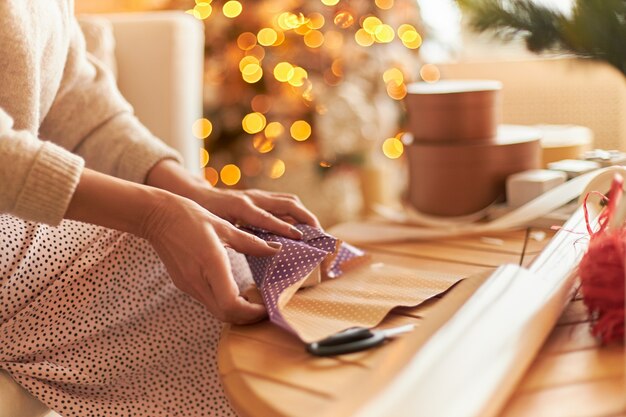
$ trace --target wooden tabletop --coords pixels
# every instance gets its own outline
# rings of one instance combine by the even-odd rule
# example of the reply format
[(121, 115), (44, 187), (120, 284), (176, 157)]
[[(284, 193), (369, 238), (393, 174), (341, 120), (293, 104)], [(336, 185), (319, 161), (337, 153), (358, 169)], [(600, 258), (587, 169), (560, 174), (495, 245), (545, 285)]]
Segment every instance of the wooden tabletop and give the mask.
[[(252, 326), (235, 326), (225, 329), (219, 347), (219, 367), (226, 392), (242, 417), (309, 417), (314, 411), (316, 416), (348, 417), (386, 385), (407, 362), (419, 347), (414, 338), (401, 337), (375, 349), (331, 358), (318, 358), (307, 354), (301, 341), (266, 321)], [(601, 346), (589, 333), (589, 322), (583, 302), (577, 295), (565, 309), (559, 321), (501, 413), (503, 417), (531, 416), (536, 417), (626, 417), (625, 355), (623, 346)], [(434, 242), (418, 242), (361, 246), (378, 261), (402, 266), (456, 274), (462, 277), (488, 273), (503, 263), (530, 264), (552, 235), (549, 231), (529, 229), (485, 236), (447, 239)], [(478, 281), (471, 277), (443, 296), (413, 308), (395, 309), (379, 327), (388, 327), (414, 322), (418, 338), (420, 330), (428, 328), (429, 312), (460, 297), (462, 285), (469, 286)]]

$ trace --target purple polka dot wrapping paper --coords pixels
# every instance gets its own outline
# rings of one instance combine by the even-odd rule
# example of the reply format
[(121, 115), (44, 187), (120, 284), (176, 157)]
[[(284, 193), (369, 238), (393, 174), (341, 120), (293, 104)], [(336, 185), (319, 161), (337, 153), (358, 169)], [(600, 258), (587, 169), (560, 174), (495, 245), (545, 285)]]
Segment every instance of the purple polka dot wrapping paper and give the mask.
[[(302, 240), (294, 240), (259, 230), (253, 230), (254, 234), (265, 240), (282, 243), (280, 253), (271, 257), (247, 257), (252, 276), (267, 309), (270, 320), (277, 325), (294, 334), (307, 343), (319, 340), (348, 328), (358, 326), (373, 327), (380, 323), (390, 310), (398, 306), (414, 306), (445, 291), (462, 278), (450, 274), (429, 272), (394, 266), (372, 261), (362, 250), (342, 242), (319, 229), (304, 225), (296, 225), (304, 234)], [(322, 279), (319, 285), (303, 288), (304, 283), (310, 284), (318, 270)]]

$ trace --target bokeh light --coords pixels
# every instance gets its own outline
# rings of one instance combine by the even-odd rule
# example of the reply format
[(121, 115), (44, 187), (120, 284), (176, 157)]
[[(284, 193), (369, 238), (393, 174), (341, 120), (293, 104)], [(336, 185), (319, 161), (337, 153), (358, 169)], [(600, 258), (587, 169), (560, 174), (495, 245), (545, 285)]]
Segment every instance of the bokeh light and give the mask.
[(375, 3), (377, 7), (383, 10), (388, 10), (392, 8), (394, 4), (394, 0), (375, 0)]
[(204, 169), (204, 176), (207, 181), (212, 185), (215, 186), (217, 183), (219, 179), (219, 174), (215, 168), (211, 167), (207, 167), (205, 168)]
[(263, 94), (260, 94), (253, 97), (251, 101), (251, 108), (256, 112), (262, 113), (264, 114), (269, 112), (272, 106), (272, 102), (271, 98), (267, 95)]
[(257, 41), (256, 37), (253, 33), (249, 32), (244, 32), (239, 35), (237, 39), (237, 44), (240, 49), (245, 50), (243, 51), (248, 50), (252, 48), (256, 45)]
[(322, 3), (327, 6), (333, 6), (338, 4), (339, 2), (339, 0), (321, 0)]
[(260, 132), (265, 128), (266, 124), (266, 119), (263, 114), (258, 112), (253, 112), (255, 113), (250, 113), (245, 116), (242, 121), (242, 126), (245, 131), (250, 134), (254, 134)]
[(230, 186), (235, 185), (240, 181), (241, 177), (241, 171), (237, 165), (231, 164), (227, 164), (221, 169), (220, 174), (220, 178), (222, 182), (226, 185)]
[(250, 177), (254, 177), (260, 174), (263, 167), (261, 159), (255, 155), (247, 155), (242, 159), (241, 164), (241, 170), (244, 175)]
[(207, 118), (202, 118), (195, 121), (192, 126), (192, 133), (196, 138), (200, 139), (204, 139), (208, 137), (212, 132), (212, 124)]
[(256, 64), (248, 64), (242, 72), (242, 78), (248, 83), (256, 83), (261, 79), (263, 75), (263, 71), (260, 65)]
[(286, 166), (284, 162), (280, 159), (277, 159), (271, 164), (269, 172), (269, 177), (273, 179), (277, 179), (283, 176), (286, 170)]
[(396, 80), (392, 80), (387, 83), (386, 88), (387, 93), (392, 99), (397, 100), (402, 100), (407, 94), (407, 89), (405, 84)]
[(239, 62), (239, 68), (241, 72), (243, 72), (245, 67), (251, 64), (255, 64), (258, 66), (260, 63), (259, 59), (253, 56), (244, 56)]
[(209, 160), (209, 154), (207, 150), (203, 148), (200, 148), (200, 163), (202, 168), (203, 168), (208, 164)]
[(354, 16), (348, 11), (343, 10), (345, 11), (340, 11), (335, 15), (334, 20), (335, 25), (343, 29), (345, 29), (353, 25), (354, 23)]
[(286, 62), (279, 62), (275, 67), (273, 72), (275, 77), (278, 81), (285, 82), (289, 81), (290, 78), (293, 77), (294, 71), (294, 67), (290, 64)]
[(309, 15), (309, 21), (307, 25), (312, 29), (320, 29), (324, 26), (325, 22), (325, 18), (322, 14), (317, 12), (314, 12)]
[(384, 141), (382, 145), (382, 150), (385, 156), (391, 159), (396, 159), (400, 157), (403, 153), (404, 149), (404, 145), (398, 138), (394, 137), (395, 138), (389, 138)]
[(307, 33), (304, 37), (304, 41), (305, 45), (311, 48), (317, 48), (321, 46), (324, 42), (324, 36), (320, 31), (316, 30), (311, 30), (311, 31)]
[(378, 18), (374, 16), (367, 16), (363, 21), (362, 28), (368, 33), (372, 35), (375, 35), (375, 33), (378, 27), (382, 25), (382, 21)]
[(274, 143), (272, 139), (268, 138), (262, 134), (256, 134), (253, 139), (253, 147), (260, 153), (267, 153), (274, 149)]
[(274, 29), (270, 28), (264, 28), (259, 31), (257, 35), (258, 43), (264, 46), (269, 46), (274, 44), (278, 38), (277, 32)]
[(440, 77), (440, 70), (436, 65), (432, 64), (426, 64), (421, 67), (420, 72), (420, 76), (425, 82), (432, 83), (439, 81)]
[(390, 68), (383, 73), (383, 79), (385, 83), (389, 83), (391, 80), (398, 82), (396, 83), (400, 83), (404, 82), (404, 76), (401, 70), (397, 68)]
[(283, 125), (279, 122), (271, 122), (267, 124), (267, 125), (264, 132), (266, 137), (272, 139), (278, 138), (280, 136), (284, 133), (285, 129)]
[(392, 27), (386, 24), (382, 24), (377, 26), (374, 32), (374, 35), (377, 42), (384, 43), (388, 43), (392, 41), (395, 37), (394, 31)]
[(202, 20), (206, 19), (211, 15), (212, 11), (212, 7), (209, 2), (196, 2), (196, 3), (193, 9), (187, 11), (187, 13), (191, 14), (197, 19)]
[(293, 70), (292, 76), (288, 79), (289, 84), (295, 87), (299, 87), (304, 85), (304, 81), (308, 78), (308, 74), (306, 70), (304, 68), (300, 67), (294, 67)]
[(234, 18), (240, 15), (243, 9), (242, 5), (239, 1), (235, 0), (229, 0), (224, 4), (222, 9), (224, 16), (228, 17), (229, 18)]
[(310, 124), (302, 120), (298, 120), (293, 123), (290, 128), (290, 133), (293, 139), (297, 141), (303, 141), (307, 140), (310, 136), (312, 131)]
[(375, 41), (375, 37), (364, 29), (360, 27), (355, 34), (355, 41), (361, 46), (368, 46), (372, 45)]

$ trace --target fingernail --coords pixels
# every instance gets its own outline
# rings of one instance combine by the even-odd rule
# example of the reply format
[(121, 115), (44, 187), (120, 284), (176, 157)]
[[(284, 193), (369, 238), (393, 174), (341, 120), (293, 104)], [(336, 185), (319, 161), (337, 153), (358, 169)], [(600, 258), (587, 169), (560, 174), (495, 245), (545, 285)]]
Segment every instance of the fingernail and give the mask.
[(291, 231), (299, 236), (300, 238), (303, 237), (303, 232), (294, 226), (292, 226), (291, 229)]
[(271, 247), (275, 249), (279, 250), (282, 248), (282, 244), (278, 242), (270, 241), (266, 241), (266, 244)]

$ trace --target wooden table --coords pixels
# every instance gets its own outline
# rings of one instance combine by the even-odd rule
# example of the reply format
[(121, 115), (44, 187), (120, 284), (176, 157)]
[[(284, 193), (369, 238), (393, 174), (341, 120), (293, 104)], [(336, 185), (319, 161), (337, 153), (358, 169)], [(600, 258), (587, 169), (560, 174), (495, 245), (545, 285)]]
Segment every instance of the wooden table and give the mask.
[[(219, 347), (219, 368), (226, 391), (237, 410), (245, 417), (289, 416), (298, 417), (349, 416), (386, 385), (408, 361), (418, 348), (416, 337), (402, 337), (372, 350), (331, 358), (316, 358), (307, 354), (299, 340), (267, 322), (250, 326), (235, 326), (225, 329)], [(589, 322), (583, 302), (577, 295), (569, 304), (502, 412), (500, 416), (557, 417), (626, 417), (625, 355), (623, 346), (601, 347), (589, 332)], [(438, 241), (372, 245), (363, 247), (379, 261), (426, 270), (454, 273), (464, 277), (479, 273), (488, 273), (503, 263), (518, 263), (528, 266), (548, 241), (551, 232), (529, 229), (486, 236), (448, 239)], [(419, 307), (394, 310), (380, 327), (386, 327), (415, 322), (418, 332), (427, 327), (430, 311), (456, 297), (455, 288), (443, 297), (427, 302)], [(534, 239), (538, 232), (548, 234), (544, 240)], [(470, 278), (459, 285), (470, 285)]]

